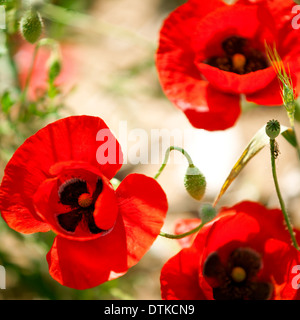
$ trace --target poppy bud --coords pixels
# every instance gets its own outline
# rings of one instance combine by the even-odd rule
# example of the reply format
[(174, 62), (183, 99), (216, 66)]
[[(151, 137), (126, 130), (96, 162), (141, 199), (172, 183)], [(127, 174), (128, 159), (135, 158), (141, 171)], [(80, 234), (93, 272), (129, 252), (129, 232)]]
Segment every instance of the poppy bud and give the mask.
[(280, 123), (276, 120), (269, 120), (266, 126), (266, 133), (270, 138), (271, 139), (275, 139), (280, 133)]
[(28, 10), (21, 19), (20, 24), (20, 31), (25, 40), (26, 40), (30, 43), (35, 43), (39, 38), (42, 32), (43, 26), (42, 18), (38, 12), (34, 10)]
[(211, 205), (209, 204), (205, 204), (201, 207), (200, 214), (200, 218), (202, 223), (206, 223), (210, 221), (216, 217), (217, 213), (216, 209)]
[(60, 74), (62, 65), (61, 60), (61, 58), (58, 53), (54, 52), (56, 53), (52, 53), (48, 61), (48, 72), (49, 80), (50, 82), (54, 82), (54, 81), (57, 77)]
[(200, 201), (205, 193), (206, 185), (206, 180), (204, 176), (200, 171), (198, 168), (193, 165), (190, 165), (187, 170), (184, 179), (184, 184), (187, 191), (193, 198)]

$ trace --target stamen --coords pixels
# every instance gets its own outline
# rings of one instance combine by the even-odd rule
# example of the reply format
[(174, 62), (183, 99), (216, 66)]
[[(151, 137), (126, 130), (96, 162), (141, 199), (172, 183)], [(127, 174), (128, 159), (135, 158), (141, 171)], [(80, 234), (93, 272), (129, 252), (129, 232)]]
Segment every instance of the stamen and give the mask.
[(80, 195), (78, 199), (78, 203), (80, 207), (85, 208), (89, 207), (92, 204), (93, 200), (92, 196), (88, 193), (84, 193)]
[(88, 193), (87, 183), (83, 180), (78, 178), (72, 178), (72, 179), (65, 181), (60, 187), (58, 191), (58, 196), (59, 194), (60, 201), (63, 205), (67, 205), (72, 207), (73, 208), (79, 207), (78, 206), (78, 199), (81, 194)]
[(244, 73), (244, 69), (246, 62), (247, 61), (245, 56), (243, 54), (237, 53), (232, 56), (232, 60), (233, 68), (240, 73)]
[(247, 276), (245, 269), (244, 269), (241, 267), (234, 267), (232, 270), (231, 274), (231, 278), (236, 282), (239, 283), (245, 280)]
[(204, 62), (209, 65), (217, 68), (224, 71), (231, 72), (242, 75), (264, 69), (269, 66), (266, 58), (263, 52), (257, 49), (253, 48), (251, 43), (247, 39), (240, 37), (236, 36), (232, 36), (224, 40), (222, 44), (223, 54), (216, 56), (210, 57)]

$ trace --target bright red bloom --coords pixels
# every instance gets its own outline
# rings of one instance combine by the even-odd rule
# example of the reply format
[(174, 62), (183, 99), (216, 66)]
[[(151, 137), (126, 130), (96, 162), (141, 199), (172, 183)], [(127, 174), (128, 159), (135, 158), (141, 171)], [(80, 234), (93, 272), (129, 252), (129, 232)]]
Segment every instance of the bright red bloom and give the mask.
[[(293, 17), (292, 8), (295, 4), (292, 0), (239, 0), (233, 5), (227, 5), (221, 0), (202, 1), (198, 0), (190, 0), (172, 12), (165, 21), (160, 33), (160, 40), (156, 58), (156, 63), (162, 88), (171, 102), (185, 113), (190, 122), (194, 127), (209, 130), (223, 130), (233, 126), (240, 115), (240, 95), (244, 94), (247, 100), (262, 105), (282, 105), (282, 99), (280, 95), (280, 87), (275, 73), (269, 63), (265, 54), (265, 41), (270, 45), (276, 44), (277, 50), (284, 63), (289, 65), (295, 84), (300, 77), (299, 56), (300, 48), (298, 39), (299, 31), (292, 28), (291, 22)], [(299, 93), (299, 80), (296, 92)]]
[(293, 279), (295, 275), (292, 270), (293, 267), (300, 264), (300, 253), (292, 246), (289, 234), (285, 227), (281, 211), (277, 209), (270, 210), (259, 204), (245, 201), (230, 208), (223, 208), (218, 217), (201, 229), (192, 245), (184, 248), (167, 262), (162, 269), (161, 276), (161, 291), (163, 299), (220, 300), (242, 299), (247, 300), (262, 300), (266, 299), (279, 300), (300, 300), (300, 291), (293, 287)]
[[(157, 182), (153, 179), (140, 174), (131, 174), (126, 177), (115, 191), (109, 181), (122, 166), (122, 153), (119, 144), (101, 118), (86, 116), (74, 116), (57, 121), (47, 126), (28, 139), (24, 143), (15, 153), (6, 168), (0, 190), (0, 208), (2, 216), (9, 226), (19, 232), (25, 233), (44, 232), (52, 230), (57, 234), (47, 259), (51, 276), (63, 285), (78, 289), (84, 289), (93, 287), (124, 274), (131, 267), (137, 263), (150, 247), (160, 232), (168, 208), (165, 194)], [(101, 130), (105, 130), (101, 140), (97, 134)]]

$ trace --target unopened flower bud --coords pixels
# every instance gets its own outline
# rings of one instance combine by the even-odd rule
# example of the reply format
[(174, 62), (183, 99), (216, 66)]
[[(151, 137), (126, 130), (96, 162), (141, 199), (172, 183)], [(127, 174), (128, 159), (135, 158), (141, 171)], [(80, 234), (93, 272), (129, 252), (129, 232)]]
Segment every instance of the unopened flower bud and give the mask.
[(274, 139), (279, 135), (281, 130), (280, 129), (280, 123), (276, 120), (269, 120), (266, 126), (266, 134), (271, 138), (269, 139)]
[(211, 205), (209, 204), (205, 204), (201, 207), (200, 214), (200, 218), (202, 223), (206, 223), (210, 221), (216, 217), (217, 213), (216, 209)]
[(48, 63), (48, 72), (49, 80), (52, 82), (56, 79), (59, 74), (60, 74), (62, 66), (61, 59), (59, 55), (60, 54), (54, 53), (50, 56)]
[(42, 19), (40, 15), (37, 11), (33, 10), (28, 10), (21, 19), (20, 24), (20, 31), (25, 40), (33, 44), (34, 43), (38, 40), (42, 32), (43, 28), (43, 24)]
[(190, 165), (187, 170), (184, 179), (184, 184), (187, 191), (193, 198), (197, 200), (201, 200), (205, 193), (206, 187), (206, 180), (204, 176), (196, 166)]

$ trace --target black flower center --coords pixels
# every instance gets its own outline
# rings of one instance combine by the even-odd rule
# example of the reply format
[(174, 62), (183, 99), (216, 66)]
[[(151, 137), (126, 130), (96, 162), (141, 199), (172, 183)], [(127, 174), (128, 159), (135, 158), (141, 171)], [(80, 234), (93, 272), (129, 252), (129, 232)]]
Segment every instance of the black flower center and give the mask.
[(215, 300), (267, 300), (272, 295), (272, 286), (270, 283), (260, 282), (256, 281), (256, 276), (262, 265), (261, 258), (257, 252), (247, 248), (240, 248), (233, 251), (229, 257), (226, 265), (224, 266), (221, 261), (217, 252), (214, 252), (208, 256), (205, 262), (203, 272), (204, 276), (213, 279), (217, 285), (213, 287), (213, 295)]
[(76, 178), (74, 178), (69, 180), (62, 184), (58, 191), (59, 199), (62, 204), (70, 207), (70, 211), (66, 213), (58, 214), (57, 217), (59, 225), (65, 230), (69, 232), (74, 232), (81, 221), (84, 223), (92, 234), (96, 234), (100, 233), (104, 231), (96, 226), (93, 215), (95, 208), (95, 203), (98, 197), (102, 191), (103, 185), (102, 180), (98, 178), (96, 185), (95, 190), (92, 195), (89, 192), (86, 181)]
[(206, 63), (221, 70), (235, 73), (240, 74), (245, 74), (259, 70), (265, 69), (269, 66), (266, 58), (263, 52), (253, 48), (249, 45), (248, 40), (244, 38), (236, 36), (233, 36), (223, 41), (222, 46), (223, 52), (224, 50), (224, 55), (218, 57), (214, 56), (208, 59), (207, 59)]

